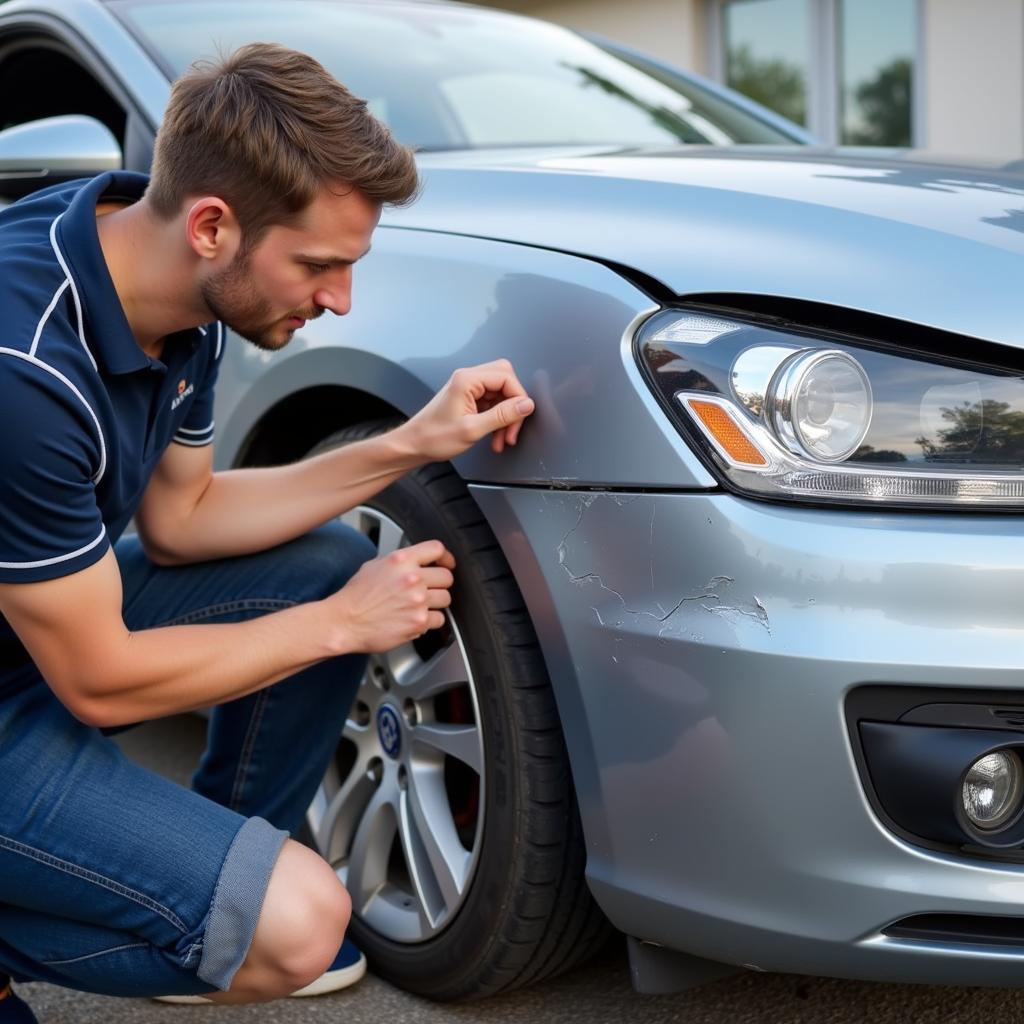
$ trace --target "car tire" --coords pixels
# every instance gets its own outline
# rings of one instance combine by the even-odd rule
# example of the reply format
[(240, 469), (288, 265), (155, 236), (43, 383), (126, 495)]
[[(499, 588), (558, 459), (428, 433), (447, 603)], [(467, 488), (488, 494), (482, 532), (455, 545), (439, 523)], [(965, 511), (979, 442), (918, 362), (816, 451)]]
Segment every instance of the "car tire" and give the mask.
[[(451, 643), (453, 631), (465, 656), (482, 746), (482, 810), (474, 830), (475, 867), (457, 908), (434, 934), (400, 937), (389, 923), (375, 928), (354, 900), (351, 936), (363, 948), (375, 973), (404, 989), (438, 1001), (478, 998), (542, 980), (582, 962), (605, 944), (613, 931), (589, 892), (584, 876), (585, 849), (568, 757), (553, 694), (532, 624), (502, 551), (461, 478), (449, 464), (434, 463), (407, 474), (343, 519), (398, 524), (407, 543), (439, 538), (457, 559), (447, 638), (436, 630), (421, 639)], [(341, 767), (333, 789), (353, 782), (343, 777), (345, 763), (354, 771), (344, 735), (359, 730), (361, 743), (382, 742), (366, 719), (375, 691), (367, 690), (361, 725), (350, 718), (337, 754)], [(396, 424), (382, 421), (349, 427), (326, 438), (310, 454), (316, 454), (382, 433)], [(340, 854), (325, 832), (312, 845), (337, 866), (345, 882), (359, 831), (360, 822), (352, 824)], [(318, 818), (314, 804), (307, 819), (310, 837), (317, 833)], [(326, 778), (319, 797), (321, 813), (330, 797)]]

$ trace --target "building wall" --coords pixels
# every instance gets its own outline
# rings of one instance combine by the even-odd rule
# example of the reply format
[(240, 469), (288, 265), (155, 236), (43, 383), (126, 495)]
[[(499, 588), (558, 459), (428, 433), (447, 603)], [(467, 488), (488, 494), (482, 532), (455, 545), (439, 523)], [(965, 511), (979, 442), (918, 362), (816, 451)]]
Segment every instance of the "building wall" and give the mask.
[(1019, 156), (1024, 153), (1024, 0), (985, 0), (981, 3), (958, 0), (924, 0), (921, 48), (924, 58), (924, 102), (923, 117), (925, 146), (937, 152), (970, 153), (986, 156)]
[(703, 0), (475, 0), (487, 6), (500, 8), (540, 18), (573, 28), (597, 33), (699, 73), (708, 73), (706, 6)]

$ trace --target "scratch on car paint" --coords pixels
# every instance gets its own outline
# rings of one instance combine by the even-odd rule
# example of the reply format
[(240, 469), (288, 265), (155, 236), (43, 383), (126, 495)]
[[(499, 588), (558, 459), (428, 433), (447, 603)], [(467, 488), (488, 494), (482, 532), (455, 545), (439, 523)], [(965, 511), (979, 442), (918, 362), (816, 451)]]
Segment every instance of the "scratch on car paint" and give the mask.
[[(652, 501), (652, 509), (650, 527), (649, 554), (651, 587), (652, 597), (655, 593), (654, 564), (654, 532), (657, 503)], [(658, 603), (659, 608), (663, 607)]]
[[(625, 600), (620, 593), (605, 585), (599, 574), (591, 572), (575, 575), (566, 563), (568, 539), (581, 525), (585, 513), (601, 495), (595, 494), (581, 499), (576, 523), (563, 537), (557, 548), (559, 559), (559, 564), (566, 572), (572, 582), (580, 585), (590, 581), (596, 581), (601, 588), (617, 597), (627, 611)], [(601, 625), (605, 624), (596, 607), (591, 606), (598, 618)]]
[[(617, 598), (626, 614), (651, 618), (660, 623), (665, 623), (675, 615), (685, 603), (692, 601), (709, 600), (721, 601), (720, 596), (714, 592), (718, 587), (735, 582), (731, 576), (715, 575), (698, 591), (685, 594), (667, 611), (660, 602), (655, 601), (660, 614), (645, 610), (630, 608), (622, 594), (606, 584), (601, 575), (593, 571), (575, 574), (567, 563), (569, 538), (581, 527), (586, 512), (598, 499), (608, 495), (594, 494), (580, 498), (577, 517), (574, 524), (563, 536), (557, 547), (559, 563), (573, 583), (580, 585), (595, 582), (601, 589)], [(596, 606), (591, 606), (600, 625), (606, 624)], [(653, 539), (654, 517), (652, 513), (651, 534)], [(631, 504), (641, 496), (637, 496), (624, 504)], [(651, 573), (653, 585), (653, 556)]]
[(719, 604), (714, 606), (706, 605), (700, 606), (707, 612), (728, 617), (734, 615), (752, 619), (765, 628), (769, 635), (772, 635), (770, 623), (767, 610), (757, 595), (753, 595), (753, 606)]
[(564, 566), (566, 554), (566, 545), (569, 537), (578, 529), (582, 522), (585, 511), (596, 501), (599, 496), (597, 494), (588, 496), (582, 498), (578, 510), (578, 517), (576, 522), (573, 526), (563, 537), (558, 546), (559, 560), (559, 564)]
[[(618, 504), (633, 504), (641, 495), (622, 503), (616, 496), (599, 493), (583, 496), (579, 500), (576, 521), (564, 535), (557, 547), (559, 564), (573, 583), (579, 586), (595, 583), (601, 590), (615, 596), (626, 614), (649, 619), (661, 624), (657, 637), (665, 643), (664, 636), (673, 626), (673, 618), (688, 603), (697, 602), (704, 611), (729, 618), (738, 617), (752, 619), (772, 634), (767, 611), (760, 599), (754, 594), (753, 605), (724, 603), (721, 590), (735, 583), (735, 578), (724, 574), (716, 574), (698, 589), (684, 594), (667, 610), (660, 602), (652, 598), (658, 612), (631, 608), (622, 593), (607, 584), (601, 574), (593, 570), (575, 574), (568, 563), (570, 538), (580, 527), (588, 510), (602, 497), (609, 497)], [(653, 540), (656, 521), (656, 505), (653, 505), (649, 531), (652, 595), (655, 587), (653, 549)], [(609, 625), (596, 605), (590, 607), (601, 626)], [(622, 624), (620, 620), (613, 623), (616, 627)]]
[(548, 481), (553, 489), (560, 490), (572, 490), (578, 483), (579, 477), (563, 477), (559, 478), (553, 477)]
[(715, 589), (724, 583), (733, 583), (732, 578), (724, 576), (714, 576), (701, 589), (699, 593), (684, 596), (666, 613), (660, 617), (652, 616), (664, 622), (670, 618), (687, 602), (708, 599), (718, 601), (722, 600), (719, 594), (714, 593)]
[[(659, 632), (660, 638), (671, 624), (669, 620), (688, 602), (707, 600), (721, 601), (721, 597), (710, 589), (720, 585), (713, 580), (704, 586), (698, 593), (685, 595), (679, 599), (675, 605), (666, 612), (658, 605), (664, 614), (658, 615), (646, 610), (629, 608), (621, 594), (605, 584), (599, 574), (591, 572), (575, 576), (562, 559), (561, 563), (573, 583), (582, 584), (592, 581), (596, 582), (601, 589), (616, 596), (622, 604), (624, 611), (632, 615), (651, 618), (660, 623), (666, 624)], [(591, 606), (601, 625), (605, 624), (596, 606)], [(714, 579), (729, 579), (724, 577)]]

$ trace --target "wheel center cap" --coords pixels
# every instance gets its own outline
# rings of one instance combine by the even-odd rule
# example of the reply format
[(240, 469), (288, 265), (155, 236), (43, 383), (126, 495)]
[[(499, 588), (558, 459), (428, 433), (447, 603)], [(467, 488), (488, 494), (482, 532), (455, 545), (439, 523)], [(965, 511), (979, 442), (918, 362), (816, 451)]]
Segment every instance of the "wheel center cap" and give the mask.
[(379, 707), (377, 714), (377, 723), (378, 733), (381, 745), (387, 755), (394, 760), (398, 757), (401, 747), (401, 732), (398, 714), (390, 705), (384, 704)]

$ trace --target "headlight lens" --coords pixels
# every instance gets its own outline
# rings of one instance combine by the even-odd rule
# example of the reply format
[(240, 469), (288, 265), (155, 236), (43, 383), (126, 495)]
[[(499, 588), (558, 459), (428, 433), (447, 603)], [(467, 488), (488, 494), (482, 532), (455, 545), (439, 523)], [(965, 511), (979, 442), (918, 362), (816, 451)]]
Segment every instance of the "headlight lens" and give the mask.
[(992, 831), (1002, 827), (1015, 817), (1021, 806), (1021, 799), (1024, 789), (1020, 759), (1012, 751), (1004, 750), (987, 754), (972, 765), (965, 776), (962, 788), (962, 800), (964, 811), (969, 821), (976, 827), (984, 831)]
[(1024, 507), (1024, 379), (1007, 370), (898, 350), (871, 341), (724, 314), (676, 309), (660, 311), (640, 328), (636, 350), (645, 375), (682, 431), (691, 439), (728, 486), (750, 495), (808, 501), (933, 506)]
[(793, 451), (828, 463), (841, 462), (855, 453), (868, 430), (872, 414), (872, 398), (870, 384), (864, 370), (854, 358), (841, 351), (811, 351), (791, 355), (775, 374), (769, 386), (767, 400), (767, 417), (778, 438)]

